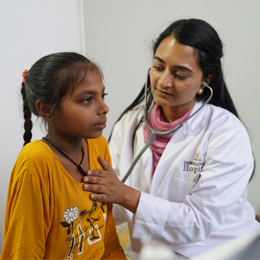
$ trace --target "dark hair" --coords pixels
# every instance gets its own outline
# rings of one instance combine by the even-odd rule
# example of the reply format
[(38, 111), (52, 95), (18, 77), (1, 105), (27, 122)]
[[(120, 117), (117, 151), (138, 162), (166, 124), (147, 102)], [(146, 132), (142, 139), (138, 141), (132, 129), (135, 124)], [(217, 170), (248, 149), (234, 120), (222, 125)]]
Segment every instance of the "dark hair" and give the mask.
[[(182, 19), (174, 22), (170, 25), (162, 32), (154, 43), (153, 48), (153, 55), (155, 55), (157, 49), (160, 44), (166, 37), (171, 36), (175, 38), (179, 43), (193, 47), (198, 60), (198, 64), (203, 72), (203, 78), (206, 80), (210, 73), (213, 75), (213, 79), (210, 85), (213, 90), (213, 96), (209, 103), (226, 109), (238, 117), (238, 114), (234, 104), (226, 86), (223, 75), (221, 63), (221, 58), (223, 55), (223, 45), (217, 33), (213, 27), (205, 21), (198, 19)], [(140, 93), (130, 106), (125, 109), (118, 119), (117, 122), (121, 119), (123, 115), (141, 103), (144, 99), (145, 91), (145, 87), (143, 87)], [(148, 90), (147, 94), (149, 109), (153, 100), (150, 83), (148, 79)], [(209, 91), (203, 91), (202, 95), (197, 95), (197, 99), (207, 99), (209, 95)], [(141, 119), (134, 132), (133, 139), (134, 139), (136, 129), (139, 127), (143, 119)], [(109, 138), (110, 141), (111, 134)]]
[(73, 92), (74, 88), (86, 77), (88, 69), (97, 69), (103, 75), (99, 66), (80, 54), (72, 52), (60, 52), (58, 53), (54, 53), (43, 57), (34, 63), (30, 70), (26, 79), (26, 83), (22, 83), (21, 92), (23, 98), (24, 128), (25, 131), (23, 137), (24, 141), (24, 145), (30, 142), (32, 137), (31, 129), (33, 125), (31, 119), (32, 112), (37, 118), (39, 115), (36, 106), (36, 101), (40, 101), (44, 103), (52, 105), (52, 110), (50, 114), (51, 115), (65, 97)]

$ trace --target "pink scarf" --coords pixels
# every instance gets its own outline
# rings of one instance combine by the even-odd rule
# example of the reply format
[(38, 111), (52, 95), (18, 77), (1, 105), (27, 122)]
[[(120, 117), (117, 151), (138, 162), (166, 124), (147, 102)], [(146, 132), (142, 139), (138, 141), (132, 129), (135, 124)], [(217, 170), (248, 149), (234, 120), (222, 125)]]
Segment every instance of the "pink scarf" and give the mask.
[[(186, 114), (172, 123), (168, 123), (163, 120), (160, 110), (160, 106), (159, 105), (155, 103), (148, 117), (148, 120), (151, 127), (157, 131), (164, 132), (170, 130), (175, 127), (180, 123), (186, 120), (189, 116), (193, 108), (189, 110)], [(157, 136), (149, 147), (152, 149), (153, 153), (153, 165), (152, 176), (158, 164), (160, 158), (167, 144), (173, 135), (174, 133), (164, 136)], [(146, 144), (151, 134), (149, 130), (147, 129), (145, 123), (143, 126), (144, 140)]]

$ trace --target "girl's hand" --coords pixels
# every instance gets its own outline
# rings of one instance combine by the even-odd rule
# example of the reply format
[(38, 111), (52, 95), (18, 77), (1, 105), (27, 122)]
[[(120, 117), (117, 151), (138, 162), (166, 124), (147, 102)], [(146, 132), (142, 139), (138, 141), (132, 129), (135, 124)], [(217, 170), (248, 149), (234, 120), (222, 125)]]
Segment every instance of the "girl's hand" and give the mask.
[(102, 202), (111, 203), (116, 203), (123, 206), (135, 214), (138, 204), (140, 195), (140, 191), (138, 191), (126, 185), (120, 181), (108, 162), (103, 158), (99, 155), (98, 160), (104, 170), (96, 169), (87, 171), (87, 175), (83, 179), (83, 190), (94, 192), (90, 194), (90, 199)]
[(98, 169), (92, 170), (87, 171), (87, 175), (83, 179), (84, 184), (82, 189), (95, 193), (90, 195), (91, 199), (104, 202), (116, 203), (120, 203), (121, 199), (123, 195), (124, 185), (118, 178), (111, 167), (109, 163), (103, 158), (99, 155), (98, 160), (103, 168), (103, 170)]

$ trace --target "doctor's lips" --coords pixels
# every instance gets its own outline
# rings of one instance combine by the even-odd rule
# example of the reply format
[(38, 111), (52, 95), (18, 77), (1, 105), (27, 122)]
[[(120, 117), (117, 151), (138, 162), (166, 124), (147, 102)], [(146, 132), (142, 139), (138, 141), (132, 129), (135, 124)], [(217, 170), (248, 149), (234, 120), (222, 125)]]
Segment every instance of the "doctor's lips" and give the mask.
[(166, 95), (175, 96), (173, 94), (162, 91), (157, 88), (155, 89), (161, 94)]

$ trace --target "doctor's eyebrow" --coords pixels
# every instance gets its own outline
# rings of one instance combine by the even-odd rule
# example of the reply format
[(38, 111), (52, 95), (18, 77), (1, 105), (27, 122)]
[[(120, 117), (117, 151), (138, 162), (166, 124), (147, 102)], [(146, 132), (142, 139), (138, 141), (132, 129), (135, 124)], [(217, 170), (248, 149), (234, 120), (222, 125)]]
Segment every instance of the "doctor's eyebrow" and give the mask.
[[(179, 65), (177, 65), (173, 67), (176, 68), (183, 70), (186, 70), (192, 73), (193, 73), (193, 71), (187, 67)], [(156, 56), (153, 58), (163, 63), (165, 63), (165, 61), (159, 57), (157, 56)]]

